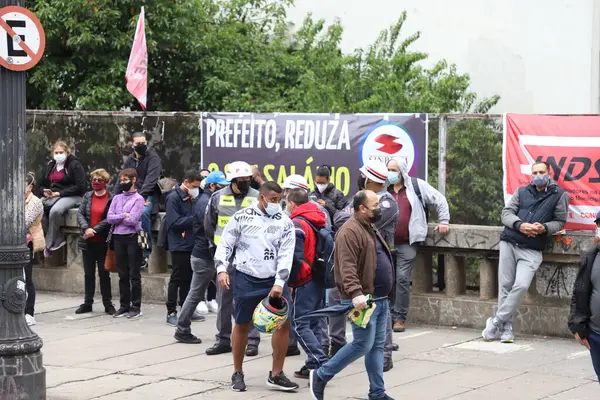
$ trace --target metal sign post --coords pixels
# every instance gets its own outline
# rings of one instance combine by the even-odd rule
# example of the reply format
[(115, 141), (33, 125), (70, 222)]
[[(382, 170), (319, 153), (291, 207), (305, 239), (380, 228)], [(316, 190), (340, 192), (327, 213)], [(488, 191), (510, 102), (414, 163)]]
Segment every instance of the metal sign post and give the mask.
[(24, 0), (0, 0), (0, 23), (0, 107), (0, 205), (0, 290), (0, 361), (2, 365), (0, 372), (0, 399), (26, 399), (37, 400), (46, 398), (46, 374), (40, 350), (43, 344), (41, 338), (30, 329), (26, 323), (24, 316), (27, 295), (22, 270), (30, 261), (30, 252), (26, 244), (25, 211), (26, 133), (26, 75), (24, 71), (34, 66), (42, 56), (45, 42), (43, 30), (37, 19), (27, 10), (18, 6), (23, 5)]

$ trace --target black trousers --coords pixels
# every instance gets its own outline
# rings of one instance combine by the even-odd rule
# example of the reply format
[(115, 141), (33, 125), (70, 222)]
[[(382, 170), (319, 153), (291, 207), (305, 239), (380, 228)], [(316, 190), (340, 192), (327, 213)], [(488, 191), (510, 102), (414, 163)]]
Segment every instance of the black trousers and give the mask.
[(87, 249), (82, 251), (84, 274), (84, 303), (89, 305), (93, 304), (93, 300), (96, 286), (96, 270), (97, 268), (100, 284), (100, 288), (102, 299), (104, 306), (112, 305), (111, 281), (109, 272), (104, 269), (107, 250), (107, 245), (104, 241), (98, 242), (93, 242), (87, 241)]
[(142, 252), (137, 242), (137, 233), (129, 235), (113, 235), (114, 249), (119, 278), (120, 298), (120, 307), (127, 310), (140, 310), (141, 306), (142, 288), (141, 277)]
[(206, 299), (207, 303), (209, 301), (216, 300), (217, 292), (216, 274), (215, 272), (215, 277), (213, 278), (209, 284), (206, 295)]
[(30, 251), (30, 259), (28, 264), (24, 267), (27, 297), (25, 310), (25, 314), (33, 316), (36, 297), (36, 291), (32, 276), (33, 256), (33, 245), (31, 242), (28, 246)]
[(168, 314), (176, 312), (177, 302), (179, 293), (179, 305), (182, 306), (189, 292), (192, 278), (191, 257), (191, 252), (171, 252), (172, 261), (173, 267), (169, 281), (166, 306)]

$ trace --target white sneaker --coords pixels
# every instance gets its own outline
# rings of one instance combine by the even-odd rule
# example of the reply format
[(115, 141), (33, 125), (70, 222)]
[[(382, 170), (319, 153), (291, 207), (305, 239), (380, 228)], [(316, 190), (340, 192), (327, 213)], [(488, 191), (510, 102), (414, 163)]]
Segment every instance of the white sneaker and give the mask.
[(200, 314), (207, 314), (209, 311), (208, 307), (206, 302), (203, 301), (199, 303), (196, 309), (196, 312)]
[(28, 314), (26, 314), (25, 317), (27, 325), (30, 326), (36, 325), (36, 321), (34, 317)]
[(212, 313), (217, 313), (218, 311), (218, 303), (215, 301), (217, 300), (212, 300), (207, 303), (208, 311)]
[(493, 317), (490, 317), (486, 322), (486, 328), (482, 331), (482, 336), (485, 341), (489, 341), (499, 339), (500, 334), (502, 333), (500, 330)]
[(514, 343), (514, 337), (512, 323), (506, 323), (504, 326), (500, 341), (503, 343)]

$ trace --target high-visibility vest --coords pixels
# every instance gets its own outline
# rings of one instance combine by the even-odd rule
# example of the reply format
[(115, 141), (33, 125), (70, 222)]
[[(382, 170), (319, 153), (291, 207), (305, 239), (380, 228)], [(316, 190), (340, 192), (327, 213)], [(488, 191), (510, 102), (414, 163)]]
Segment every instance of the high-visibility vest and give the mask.
[(252, 205), (257, 199), (257, 197), (251, 195), (252, 189), (242, 201), (240, 209), (236, 205), (236, 201), (234, 195), (224, 195), (219, 196), (219, 202), (217, 208), (217, 224), (214, 237), (214, 243), (218, 245), (225, 227), (232, 216), (238, 211)]

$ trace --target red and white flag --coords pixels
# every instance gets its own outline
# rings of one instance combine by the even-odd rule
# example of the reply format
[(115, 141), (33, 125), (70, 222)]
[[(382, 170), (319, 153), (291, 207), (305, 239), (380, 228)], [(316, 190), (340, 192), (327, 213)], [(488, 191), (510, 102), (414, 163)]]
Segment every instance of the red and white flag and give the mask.
[(127, 89), (138, 101), (143, 109), (146, 109), (147, 101), (147, 74), (148, 58), (146, 42), (145, 29), (144, 7), (142, 6), (135, 33), (132, 49), (127, 68), (126, 75)]

